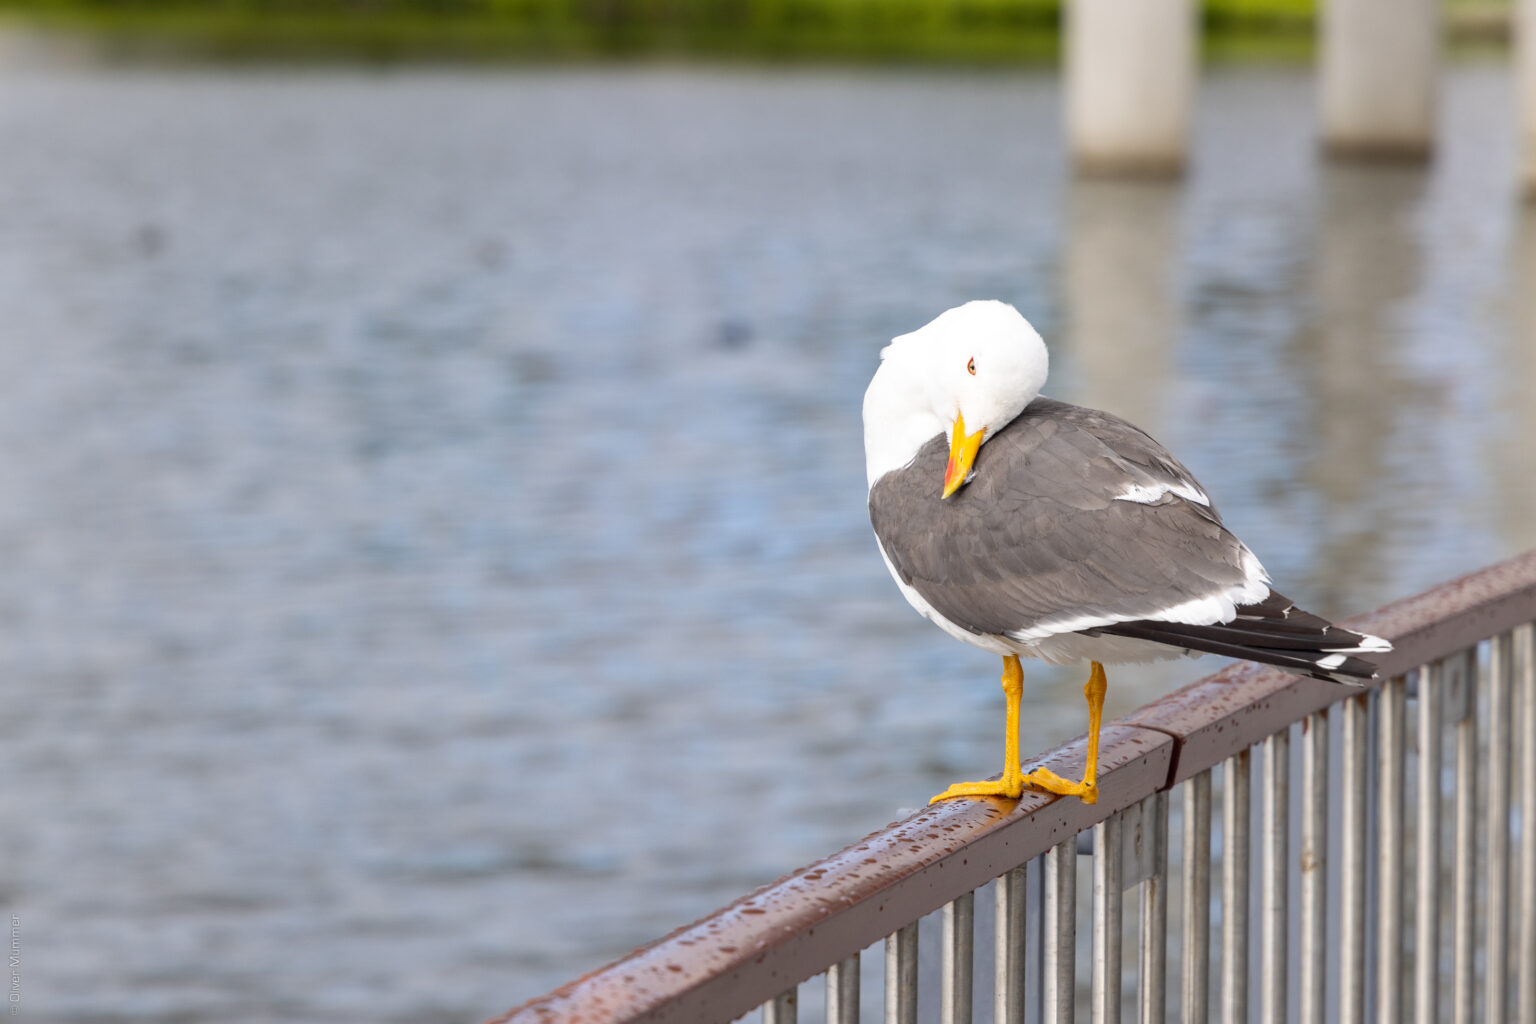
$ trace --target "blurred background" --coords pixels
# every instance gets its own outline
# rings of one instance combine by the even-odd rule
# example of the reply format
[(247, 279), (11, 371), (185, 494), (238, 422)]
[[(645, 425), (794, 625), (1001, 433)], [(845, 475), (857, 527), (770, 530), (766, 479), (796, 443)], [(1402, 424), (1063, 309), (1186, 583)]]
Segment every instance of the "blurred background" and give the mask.
[[(1063, 124), (1062, 11), (1050, 0), (692, 2), (425, 0), (188, 3), (56, 1), (0, 6), (0, 908), (20, 921), (22, 1018), (63, 1022), (474, 1021), (508, 1009), (897, 818), (952, 781), (998, 770), (1002, 711), (995, 658), (949, 639), (906, 606), (881, 563), (867, 521), (859, 402), (885, 341), (974, 296), (1011, 300), (1040, 328), (1053, 352), (1049, 395), (1126, 414), (1180, 454), (1290, 597), (1325, 615), (1360, 613), (1536, 544), (1536, 207), (1521, 203), (1507, 5), (1454, 2), (1445, 8), (1431, 155), (1383, 162), (1324, 159), (1319, 142), (1314, 8), (1304, 0), (1211, 1), (1200, 11), (1200, 68), (1182, 176), (1076, 176)], [(1079, 670), (1027, 665), (1024, 750), (1045, 750), (1084, 730)], [(1113, 673), (1108, 707), (1117, 715), (1223, 664), (1211, 658)]]

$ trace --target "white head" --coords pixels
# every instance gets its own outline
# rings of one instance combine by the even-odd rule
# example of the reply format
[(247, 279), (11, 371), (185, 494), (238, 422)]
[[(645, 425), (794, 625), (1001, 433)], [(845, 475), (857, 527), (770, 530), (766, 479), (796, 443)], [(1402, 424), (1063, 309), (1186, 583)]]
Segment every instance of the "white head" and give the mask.
[(1013, 307), (1000, 301), (973, 301), (946, 311), (917, 331), (897, 337), (881, 353), (881, 363), (865, 395), (863, 410), (868, 481), (871, 487), (884, 474), (907, 465), (925, 443), (941, 432), (956, 435), (951, 452), (951, 475), (958, 472), (960, 477), (943, 482), (945, 496), (963, 484), (978, 447), (1014, 419), (1039, 392), (1048, 374), (1048, 355), (1041, 337)]

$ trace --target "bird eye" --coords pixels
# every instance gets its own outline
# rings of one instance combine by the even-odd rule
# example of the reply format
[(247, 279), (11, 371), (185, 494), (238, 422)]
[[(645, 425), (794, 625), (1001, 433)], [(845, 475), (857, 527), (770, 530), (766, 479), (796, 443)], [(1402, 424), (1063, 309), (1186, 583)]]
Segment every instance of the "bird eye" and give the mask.
[(968, 361), (967, 370), (969, 374), (974, 376), (976, 373), (976, 366), (974, 358), (972, 358)]

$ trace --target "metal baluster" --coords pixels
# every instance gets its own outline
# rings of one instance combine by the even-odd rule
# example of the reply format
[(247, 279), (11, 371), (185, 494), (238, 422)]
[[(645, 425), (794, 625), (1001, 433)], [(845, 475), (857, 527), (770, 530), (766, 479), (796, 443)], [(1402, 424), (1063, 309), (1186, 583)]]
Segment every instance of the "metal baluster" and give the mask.
[(1342, 803), (1340, 941), (1340, 1024), (1364, 1024), (1366, 868), (1366, 794), (1368, 695), (1363, 693), (1342, 702)]
[(1093, 827), (1093, 936), (1092, 1020), (1097, 1024), (1119, 1024), (1121, 1010), (1121, 939), (1122, 899), (1121, 876), (1123, 855), (1119, 813)]
[(826, 975), (826, 1017), (828, 1024), (859, 1024), (860, 1003), (860, 955), (856, 953), (845, 960), (828, 968)]
[(1046, 923), (1044, 919), (1045, 879), (1045, 854), (1041, 853), (1029, 861), (1028, 873), (1028, 892), (1025, 915), (1026, 945), (1026, 971), (1024, 979), (1024, 1024), (1042, 1024), (1042, 1003)]
[(996, 880), (996, 949), (994, 969), (994, 1020), (999, 1024), (1022, 1024), (1024, 1005), (1025, 949), (1026, 867), (1021, 864)]
[(914, 920), (887, 937), (885, 944), (885, 1024), (917, 1024), (918, 962), (918, 921)]
[(1536, 960), (1536, 627), (1527, 624), (1516, 632), (1516, 652), (1518, 659), (1516, 686), (1520, 694), (1521, 800), (1520, 892), (1518, 969), (1516, 973), (1518, 1021), (1522, 1024), (1536, 1024)]
[(1289, 731), (1283, 729), (1264, 740), (1265, 772), (1262, 799), (1262, 828), (1264, 855), (1261, 901), (1261, 990), (1260, 1019), (1265, 1024), (1287, 1024), (1287, 975), (1288, 933), (1287, 929), (1289, 848)]
[(1442, 730), (1441, 692), (1444, 669), (1443, 662), (1421, 668), (1418, 681), (1418, 743), (1416, 887), (1414, 940), (1416, 952), (1414, 970), (1415, 1016), (1418, 1024), (1436, 1024), (1438, 1019), (1439, 937), (1439, 873)]
[(1224, 776), (1223, 827), (1222, 958), (1222, 993), (1223, 1019), (1229, 1024), (1247, 1024), (1248, 1014), (1250, 827), (1250, 801), (1251, 751), (1246, 749), (1227, 759)]
[(763, 1005), (762, 1024), (797, 1024), (797, 1009), (798, 987), (782, 993)]
[(1044, 854), (1043, 944), (1044, 959), (1042, 972), (1043, 1024), (1072, 1024), (1075, 1016), (1076, 979), (1075, 975), (1077, 842), (1075, 835), (1054, 846)]
[(975, 895), (973, 891), (959, 896), (944, 907), (942, 917), (941, 990), (941, 1024), (972, 1024), (974, 952), (974, 911)]
[(1485, 945), (1485, 1020), (1508, 1021), (1508, 948), (1510, 857), (1509, 817), (1511, 772), (1511, 697), (1513, 636), (1506, 632), (1492, 640), (1489, 679), (1489, 777), (1487, 785), (1487, 830), (1486, 834), (1487, 922)]
[(1152, 873), (1142, 884), (1140, 981), (1139, 986), (1140, 1024), (1164, 1024), (1166, 1003), (1166, 981), (1168, 801), (1166, 792), (1157, 792), (1142, 804), (1151, 813), (1151, 821), (1142, 824), (1150, 833), (1150, 841), (1154, 844)]
[(1302, 728), (1302, 831), (1300, 856), (1300, 1024), (1325, 1024), (1327, 956), (1326, 928), (1327, 918), (1327, 889), (1329, 720), (1327, 710), (1307, 715)]
[(1376, 1019), (1380, 1021), (1398, 1021), (1402, 1019), (1402, 963), (1404, 854), (1403, 845), (1405, 718), (1406, 679), (1400, 676), (1390, 680), (1380, 688), (1378, 700), (1378, 731), (1376, 785), (1378, 795), (1377, 812), (1379, 871), (1377, 878), (1377, 994)]
[(1453, 1024), (1472, 1024), (1475, 998), (1474, 988), (1475, 952), (1474, 926), (1475, 894), (1477, 737), (1476, 714), (1475, 651), (1468, 651), (1460, 664), (1456, 735), (1457, 755), (1455, 778), (1456, 817), (1453, 912)]
[(1184, 1024), (1207, 1024), (1210, 950), (1210, 895), (1211, 773), (1208, 769), (1185, 782), (1185, 799), (1183, 847), (1183, 964), (1182, 1007)]

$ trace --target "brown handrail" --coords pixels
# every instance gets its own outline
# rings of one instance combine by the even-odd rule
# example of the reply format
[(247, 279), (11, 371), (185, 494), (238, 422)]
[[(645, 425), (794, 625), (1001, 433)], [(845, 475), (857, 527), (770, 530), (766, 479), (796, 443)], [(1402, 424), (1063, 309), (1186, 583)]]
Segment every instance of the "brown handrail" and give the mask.
[[(947, 802), (926, 808), (817, 863), (801, 869), (670, 935), (495, 1019), (502, 1024), (731, 1021), (765, 1001), (1158, 790), (1169, 788), (1307, 715), (1349, 695), (1354, 689), (1241, 662), (1160, 699), (1105, 727), (1101, 741), (1100, 800), (1090, 807), (1075, 799), (1028, 793), (1017, 802), (998, 798)], [(1347, 622), (1392, 640), (1396, 649), (1380, 661), (1385, 680), (1536, 618), (1536, 550)], [(1081, 770), (1084, 742), (1081, 737), (1038, 760), (1066, 776)]]

